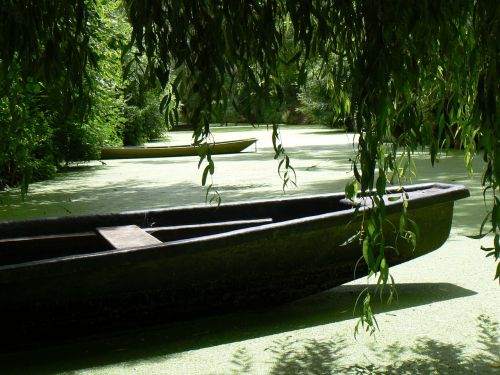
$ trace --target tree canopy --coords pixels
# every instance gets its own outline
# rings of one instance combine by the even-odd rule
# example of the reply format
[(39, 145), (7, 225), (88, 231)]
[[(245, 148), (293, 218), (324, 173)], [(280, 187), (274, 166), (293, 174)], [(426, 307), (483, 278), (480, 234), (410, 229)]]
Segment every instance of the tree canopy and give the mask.
[[(314, 71), (320, 76), (331, 104), (333, 121), (349, 124), (359, 135), (357, 156), (353, 161), (353, 182), (345, 189), (348, 196), (374, 189), (377, 207), (369, 221), (375, 230), (362, 229), (360, 233), (365, 249), (365, 260), (381, 285), (385, 285), (390, 277), (384, 254), (384, 240), (380, 230), (385, 218), (383, 199), (377, 199), (390, 183), (399, 183), (411, 167), (411, 153), (420, 148), (428, 150), (433, 164), (441, 148), (463, 147), (466, 165), (471, 169), (471, 158), (479, 152), (486, 165), (482, 180), (485, 198), (491, 209), (481, 228), (481, 235), (493, 233), (493, 246), (485, 250), (498, 261), (500, 257), (500, 181), (499, 60), (500, 43), (499, 34), (500, 6), (496, 0), (407, 1), (403, 0), (354, 0), (350, 1), (318, 0), (293, 1), (289, 0), (188, 0), (178, 1), (156, 0), (123, 0), (123, 6), (131, 26), (129, 42), (116, 46), (123, 55), (135, 56), (123, 67), (126, 73), (133, 62), (142, 59), (143, 69), (140, 78), (158, 84), (165, 95), (159, 106), (171, 123), (177, 121), (179, 98), (189, 97), (189, 121), (195, 125), (194, 140), (202, 142), (209, 136), (211, 116), (233, 105), (235, 85), (243, 85), (245, 91), (260, 103), (282, 103), (286, 89), (281, 75), (285, 67), (295, 67), (297, 86), (303, 86)], [(0, 101), (4, 101), (6, 112), (22, 131), (24, 127), (18, 110), (27, 96), (36, 101), (47, 101), (46, 111), (65, 121), (71, 116), (85, 118), (93, 101), (92, 90), (96, 80), (95, 71), (102, 62), (95, 44), (96, 23), (100, 20), (98, 8), (104, 1), (77, 0), (73, 2), (21, 0), (0, 5)], [(291, 166), (275, 130), (275, 151), (286, 176)], [(415, 234), (404, 224), (400, 229), (402, 235), (414, 242)], [(213, 173), (213, 165), (208, 154), (207, 172)], [(500, 263), (495, 276), (500, 277)], [(33, 90), (44, 95), (32, 95)]]

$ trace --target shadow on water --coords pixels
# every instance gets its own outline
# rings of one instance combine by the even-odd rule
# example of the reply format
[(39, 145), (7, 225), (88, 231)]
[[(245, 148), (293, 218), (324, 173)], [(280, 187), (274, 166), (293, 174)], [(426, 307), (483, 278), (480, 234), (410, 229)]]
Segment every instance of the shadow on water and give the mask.
[[(60, 343), (42, 348), (0, 354), (0, 363), (7, 367), (9, 374), (34, 373), (33, 368), (38, 373), (50, 373), (123, 362), (144, 362), (157, 357), (189, 350), (197, 349), (321, 325), (354, 318), (352, 309), (359, 294), (367, 285), (343, 285), (297, 301), (271, 308), (231, 313), (193, 320), (148, 327), (132, 331), (113, 333)], [(388, 305), (376, 299), (373, 307), (380, 312), (395, 311), (411, 307), (475, 295), (473, 291), (448, 283), (409, 283), (398, 285), (399, 300)], [(330, 343), (314, 343), (314, 350), (325, 354)], [(27, 357), (31, 358), (29, 365), (22, 360)], [(275, 372), (279, 374), (286, 372)]]
[[(274, 375), (307, 374), (314, 375), (334, 374), (372, 375), (419, 375), (438, 374), (442, 375), (469, 374), (492, 374), (500, 372), (500, 361), (499, 324), (487, 316), (481, 315), (476, 318), (477, 329), (480, 333), (480, 337), (477, 343), (480, 347), (474, 354), (468, 354), (463, 345), (455, 345), (431, 339), (417, 339), (415, 346), (406, 347), (397, 342), (383, 349), (372, 350), (376, 355), (375, 363), (345, 366), (340, 363), (343, 355), (347, 354), (344, 349), (346, 340), (340, 336), (327, 340), (310, 339), (303, 341), (294, 340), (292, 336), (273, 342), (272, 346), (265, 348), (272, 354), (271, 369), (265, 374)], [(228, 373), (213, 373), (209, 375), (223, 375), (250, 374), (254, 373), (254, 364), (246, 348), (242, 346), (236, 350), (232, 357), (232, 370)], [(377, 362), (389, 364), (385, 366), (377, 365)]]

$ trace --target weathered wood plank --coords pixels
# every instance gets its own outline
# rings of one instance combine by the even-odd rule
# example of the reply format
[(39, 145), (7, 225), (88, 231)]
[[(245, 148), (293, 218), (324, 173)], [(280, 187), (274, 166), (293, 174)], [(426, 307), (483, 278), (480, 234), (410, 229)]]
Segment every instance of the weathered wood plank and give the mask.
[(97, 232), (109, 242), (115, 249), (134, 247), (152, 245), (163, 243), (162, 242), (139, 227), (135, 225), (125, 225), (127, 226), (105, 227), (96, 228)]

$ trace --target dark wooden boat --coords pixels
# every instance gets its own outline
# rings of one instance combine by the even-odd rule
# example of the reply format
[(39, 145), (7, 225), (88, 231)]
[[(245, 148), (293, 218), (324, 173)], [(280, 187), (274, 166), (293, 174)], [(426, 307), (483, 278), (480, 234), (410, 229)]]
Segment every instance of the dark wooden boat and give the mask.
[[(137, 146), (115, 147), (101, 148), (101, 159), (116, 159), (139, 158), (175, 157), (184, 156), (195, 156), (199, 155), (200, 145), (180, 145), (176, 146)], [(256, 143), (257, 139), (253, 138), (221, 142), (208, 143), (212, 154), (225, 154), (238, 153), (244, 150), (250, 146)]]
[[(222, 204), (218, 207), (202, 206), (171, 208), (113, 214), (59, 217), (20, 221), (0, 222), (0, 302), (3, 318), (0, 322), (3, 337), (38, 333), (49, 337), (59, 334), (72, 334), (154, 322), (206, 312), (277, 303), (304, 296), (353, 280), (355, 264), (362, 254), (358, 241), (344, 243), (358, 231), (360, 216), (354, 216), (353, 202), (345, 200), (343, 193), (331, 194)], [(391, 265), (409, 260), (439, 248), (447, 239), (451, 226), (454, 201), (469, 196), (468, 190), (462, 186), (435, 183), (405, 187), (409, 200), (409, 217), (419, 225), (421, 236), (414, 251), (401, 240), (397, 252), (387, 253)], [(386, 199), (388, 219), (398, 226), (402, 200)], [(395, 241), (394, 226), (386, 225), (387, 241)], [(360, 204), (359, 215), (370, 210), (370, 204)], [(356, 276), (362, 276), (366, 271), (361, 261)], [(402, 194), (393, 189), (388, 194), (396, 197)]]

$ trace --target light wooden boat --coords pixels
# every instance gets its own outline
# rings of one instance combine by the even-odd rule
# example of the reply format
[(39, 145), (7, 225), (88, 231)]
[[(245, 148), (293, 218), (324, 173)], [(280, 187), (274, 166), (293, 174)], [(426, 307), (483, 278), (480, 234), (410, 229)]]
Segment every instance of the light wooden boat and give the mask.
[[(199, 155), (200, 146), (196, 145), (181, 145), (177, 146), (137, 146), (115, 147), (101, 148), (101, 159), (116, 159), (139, 158), (175, 157), (186, 156), (194, 156)], [(253, 138), (221, 142), (208, 143), (211, 154), (225, 154), (238, 153), (256, 143), (257, 139)]]

